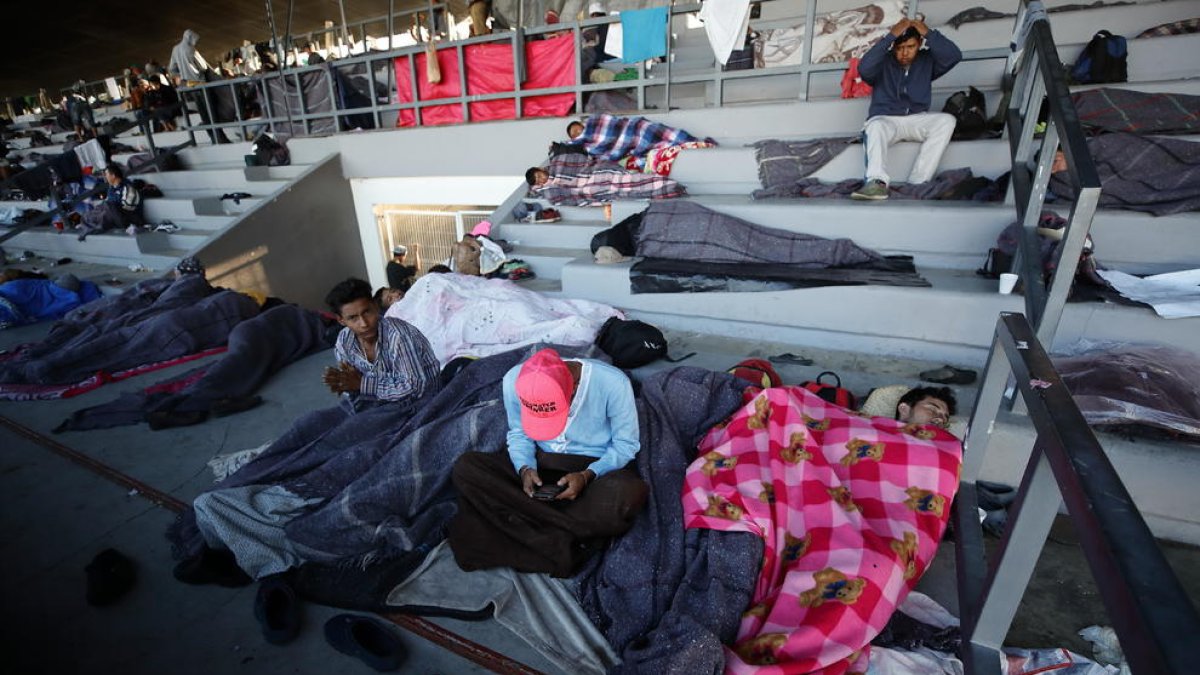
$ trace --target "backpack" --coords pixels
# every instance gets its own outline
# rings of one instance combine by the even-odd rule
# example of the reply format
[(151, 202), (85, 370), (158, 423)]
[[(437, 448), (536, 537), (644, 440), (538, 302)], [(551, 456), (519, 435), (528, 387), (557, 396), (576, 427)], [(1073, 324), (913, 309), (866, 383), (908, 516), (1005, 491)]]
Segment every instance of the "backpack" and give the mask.
[(1127, 81), (1127, 41), (1123, 36), (1114, 35), (1107, 30), (1098, 31), (1084, 48), (1070, 72), (1071, 78), (1075, 83), (1107, 83)]
[(952, 115), (956, 122), (952, 140), (968, 140), (981, 138), (988, 133), (988, 119), (985, 96), (972, 85), (967, 92), (959, 91), (950, 96), (944, 105), (942, 112)]
[[(856, 402), (854, 395), (849, 390), (842, 387), (839, 376), (831, 371), (826, 371), (819, 374), (815, 381), (805, 381), (800, 386), (829, 402), (847, 409), (854, 410)], [(835, 384), (822, 383), (822, 378), (828, 374), (834, 378)]]
[(286, 146), (278, 141), (270, 132), (262, 132), (254, 141), (251, 149), (256, 157), (259, 166), (283, 166), (290, 165), (290, 154)]
[(659, 329), (647, 323), (636, 320), (623, 320), (613, 316), (604, 323), (596, 338), (596, 345), (611, 358), (614, 365), (620, 368), (631, 369), (643, 366), (667, 355), (668, 347), (666, 338)]
[(762, 359), (746, 359), (732, 366), (727, 372), (739, 378), (746, 380), (756, 387), (767, 388), (782, 386), (783, 382), (780, 376), (769, 361)]

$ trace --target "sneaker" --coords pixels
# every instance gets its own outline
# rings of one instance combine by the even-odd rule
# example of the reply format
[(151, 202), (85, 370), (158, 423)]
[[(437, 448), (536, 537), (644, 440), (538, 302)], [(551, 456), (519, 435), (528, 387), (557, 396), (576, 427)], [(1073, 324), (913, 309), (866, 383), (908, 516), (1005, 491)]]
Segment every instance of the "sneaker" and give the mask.
[(851, 198), (857, 200), (887, 200), (889, 195), (887, 184), (877, 179), (872, 179), (864, 183), (863, 187), (851, 194)]
[(180, 226), (174, 224), (169, 222), (163, 222), (153, 229), (156, 232), (172, 233), (177, 232), (181, 229)]
[(125, 229), (126, 233), (130, 236), (136, 236), (139, 231), (137, 226), (131, 224)]

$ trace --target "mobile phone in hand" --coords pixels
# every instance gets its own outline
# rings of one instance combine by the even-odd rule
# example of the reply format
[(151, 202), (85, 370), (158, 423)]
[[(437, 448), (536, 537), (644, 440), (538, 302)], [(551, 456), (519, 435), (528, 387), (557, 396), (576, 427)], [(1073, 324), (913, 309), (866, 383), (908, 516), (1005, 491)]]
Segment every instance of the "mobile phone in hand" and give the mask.
[(558, 485), (554, 483), (547, 483), (535, 489), (532, 496), (535, 499), (549, 501), (554, 499), (565, 490), (567, 486), (563, 485)]

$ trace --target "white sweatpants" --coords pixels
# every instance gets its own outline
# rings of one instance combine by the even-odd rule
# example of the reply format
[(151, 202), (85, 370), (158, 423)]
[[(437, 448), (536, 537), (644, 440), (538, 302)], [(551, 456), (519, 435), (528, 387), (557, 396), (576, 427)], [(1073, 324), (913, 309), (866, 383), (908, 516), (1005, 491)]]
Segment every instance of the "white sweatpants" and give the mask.
[(864, 125), (865, 149), (867, 166), (865, 176), (868, 181), (874, 179), (890, 184), (890, 179), (886, 170), (886, 159), (889, 146), (900, 141), (921, 141), (921, 147), (908, 179), (909, 184), (924, 183), (933, 178), (945, 150), (955, 129), (955, 117), (946, 113), (925, 112), (904, 116), (888, 116), (880, 115), (869, 118)]

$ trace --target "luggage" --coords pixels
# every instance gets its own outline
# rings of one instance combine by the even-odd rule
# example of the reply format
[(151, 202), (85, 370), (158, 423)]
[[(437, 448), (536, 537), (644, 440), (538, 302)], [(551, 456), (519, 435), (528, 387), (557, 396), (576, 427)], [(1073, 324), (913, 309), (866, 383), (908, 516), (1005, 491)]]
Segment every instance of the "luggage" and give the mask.
[(1114, 35), (1107, 30), (1098, 31), (1084, 48), (1070, 72), (1073, 81), (1078, 84), (1123, 82), (1127, 81), (1127, 41), (1123, 36)]
[(766, 388), (783, 386), (783, 380), (768, 360), (752, 358), (741, 361), (730, 368), (727, 372), (748, 382), (757, 387)]
[(623, 320), (612, 316), (601, 328), (596, 339), (596, 345), (611, 358), (614, 365), (624, 369), (636, 368), (652, 362), (667, 355), (668, 347), (666, 338), (659, 329), (647, 323), (636, 320)]
[[(855, 409), (856, 401), (854, 395), (849, 390), (842, 387), (839, 376), (831, 371), (826, 371), (819, 374), (815, 381), (805, 381), (800, 386), (827, 401), (851, 410)], [(825, 383), (821, 380), (827, 375), (832, 376), (834, 384)]]

